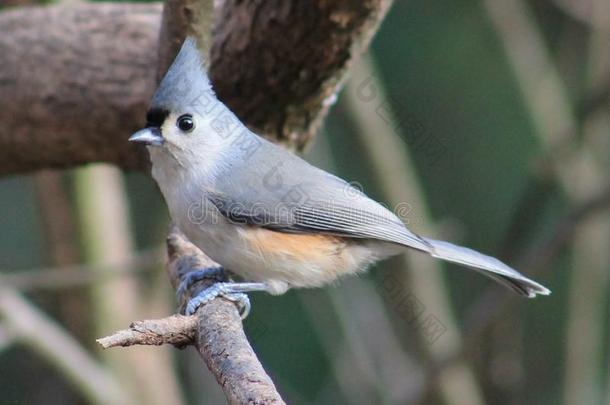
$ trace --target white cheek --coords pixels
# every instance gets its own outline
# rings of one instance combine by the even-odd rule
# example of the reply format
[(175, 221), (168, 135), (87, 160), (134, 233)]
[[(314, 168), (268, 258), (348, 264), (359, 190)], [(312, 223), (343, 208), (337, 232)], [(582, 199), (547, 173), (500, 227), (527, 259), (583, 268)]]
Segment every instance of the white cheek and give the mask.
[(205, 115), (193, 114), (195, 126), (191, 132), (184, 133), (175, 125), (179, 114), (174, 113), (169, 116), (162, 127), (163, 135), (167, 143), (165, 148), (168, 153), (178, 165), (187, 170), (191, 176), (199, 181), (214, 179), (217, 174), (234, 158), (231, 152), (235, 147), (236, 140), (248, 130), (232, 114), (227, 118), (225, 106), (223, 110), (218, 109), (218, 114), (211, 114)]
[(197, 124), (195, 131), (200, 139), (198, 139), (199, 142), (204, 144), (208, 147), (213, 148), (216, 150), (221, 150), (230, 147), (234, 139), (234, 131), (229, 131), (225, 129), (219, 129), (218, 123), (213, 122), (213, 118), (208, 116), (203, 117), (198, 117)]

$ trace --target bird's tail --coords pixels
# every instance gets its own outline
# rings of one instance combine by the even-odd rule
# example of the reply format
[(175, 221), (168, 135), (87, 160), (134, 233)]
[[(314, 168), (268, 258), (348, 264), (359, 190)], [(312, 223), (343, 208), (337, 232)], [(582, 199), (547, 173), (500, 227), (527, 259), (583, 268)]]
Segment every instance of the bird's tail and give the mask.
[(522, 295), (532, 298), (538, 294), (543, 295), (550, 295), (550, 290), (536, 282), (532, 281), (513, 269), (493, 257), (487, 256), (471, 249), (466, 248), (454, 245), (450, 243), (426, 238), (421, 238), (429, 243), (432, 248), (429, 252), (431, 256), (470, 267), (495, 280), (501, 283)]

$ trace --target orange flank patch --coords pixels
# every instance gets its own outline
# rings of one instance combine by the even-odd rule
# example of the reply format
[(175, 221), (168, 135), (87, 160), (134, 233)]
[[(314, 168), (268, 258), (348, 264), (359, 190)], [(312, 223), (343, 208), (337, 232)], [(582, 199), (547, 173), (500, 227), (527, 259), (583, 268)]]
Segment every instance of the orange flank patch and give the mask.
[(273, 256), (278, 255), (287, 256), (291, 256), (293, 260), (305, 262), (315, 262), (327, 260), (332, 256), (339, 255), (345, 247), (346, 243), (342, 238), (330, 235), (316, 234), (295, 234), (278, 232), (262, 228), (246, 228), (242, 234), (254, 250), (258, 251), (264, 256)]
[(240, 253), (249, 264), (244, 272), (249, 278), (259, 280), (276, 280), (284, 282), (293, 287), (314, 287), (323, 285), (332, 281), (345, 274), (351, 274), (365, 269), (374, 257), (374, 252), (364, 243), (341, 237), (321, 234), (293, 234), (279, 232), (262, 228), (250, 227), (238, 228), (243, 247)]

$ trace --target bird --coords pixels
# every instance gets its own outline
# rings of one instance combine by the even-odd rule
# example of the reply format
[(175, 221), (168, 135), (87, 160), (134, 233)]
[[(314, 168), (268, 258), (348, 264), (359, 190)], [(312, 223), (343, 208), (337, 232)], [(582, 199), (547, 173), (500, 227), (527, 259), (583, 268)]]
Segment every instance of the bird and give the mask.
[[(202, 305), (219, 296), (236, 302), (243, 318), (250, 312), (249, 292), (260, 291), (280, 295), (293, 288), (319, 288), (345, 276), (363, 272), (374, 262), (411, 250), (474, 269), (526, 297), (550, 294), (550, 290), (520, 273), (497, 259), (467, 248), (415, 234), (390, 210), (372, 199), (351, 183), (312, 165), (296, 155), (252, 132), (215, 94), (195, 39), (187, 37), (152, 98), (147, 114), (145, 127), (132, 135), (128, 141), (145, 144), (150, 154), (152, 176), (158, 185), (173, 221), (189, 240), (221, 266), (192, 271), (183, 280), (178, 291), (182, 292), (194, 282), (209, 277), (220, 280), (190, 299), (184, 312), (191, 315)], [(225, 269), (240, 278), (226, 278)]]

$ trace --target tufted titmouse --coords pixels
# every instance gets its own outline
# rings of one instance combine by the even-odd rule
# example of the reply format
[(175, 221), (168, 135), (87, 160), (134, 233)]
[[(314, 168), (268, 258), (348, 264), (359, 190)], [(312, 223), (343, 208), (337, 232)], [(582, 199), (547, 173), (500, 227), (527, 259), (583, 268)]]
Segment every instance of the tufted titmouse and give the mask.
[[(408, 248), (473, 268), (527, 297), (550, 294), (549, 290), (496, 259), (466, 248), (419, 236), (409, 231), (396, 215), (343, 180), (313, 166), (298, 157), (254, 134), (215, 96), (194, 40), (188, 37), (153, 97), (147, 117), (147, 127), (133, 134), (128, 140), (147, 144), (152, 164), (152, 174), (163, 194), (172, 218), (189, 239), (225, 268), (243, 278), (243, 282), (221, 282), (214, 284), (188, 303), (186, 313), (193, 313), (198, 306), (219, 295), (239, 302), (246, 314), (250, 307), (245, 292), (258, 291), (281, 294), (293, 287), (320, 287), (344, 275), (357, 273), (376, 261), (402, 252)], [(218, 275), (223, 269), (202, 269), (191, 274), (181, 288), (199, 278)]]

